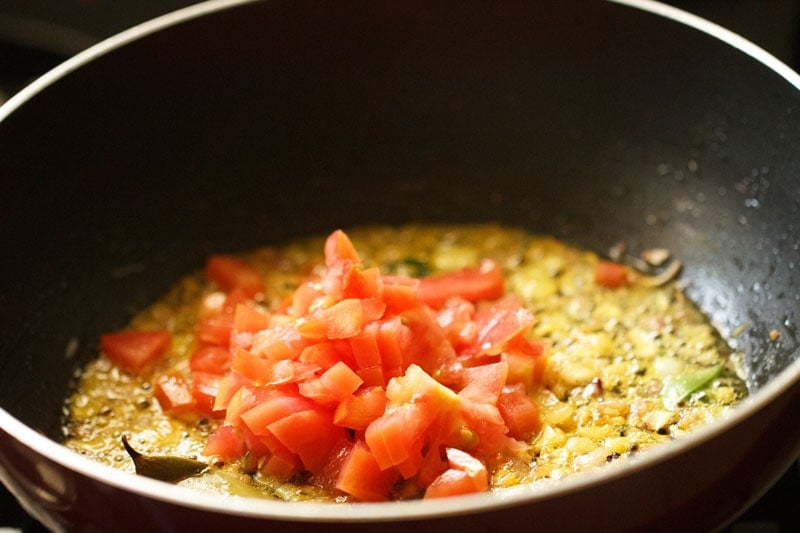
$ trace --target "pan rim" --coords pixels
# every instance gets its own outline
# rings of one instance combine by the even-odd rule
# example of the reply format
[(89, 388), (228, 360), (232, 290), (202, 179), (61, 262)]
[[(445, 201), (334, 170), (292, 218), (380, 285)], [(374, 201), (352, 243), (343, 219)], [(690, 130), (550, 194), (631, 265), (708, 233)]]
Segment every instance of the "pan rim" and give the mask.
[[(40, 434), (0, 407), (0, 429), (40, 455), (70, 470), (123, 491), (181, 506), (227, 514), (289, 521), (340, 522), (368, 522), (421, 519), (474, 513), (476, 508), (486, 511), (525, 504), (557, 497), (561, 494), (583, 490), (629, 475), (640, 469), (645, 469), (697, 446), (724, 433), (750, 417), (757, 416), (758, 412), (793, 387), (800, 386), (800, 359), (796, 359), (790, 365), (733, 411), (729, 417), (714, 422), (667, 446), (661, 446), (624, 464), (612, 465), (551, 483), (534, 484), (480, 494), (429, 501), (422, 505), (420, 501), (381, 503), (335, 504), (305, 502), (287, 502), (235, 497), (226, 498), (129, 474), (93, 461)], [(236, 6), (252, 3), (260, 0), (208, 0), (140, 24), (104, 40), (72, 57), (35, 80), (0, 106), (0, 124), (12, 113), (54, 82), (98, 57), (145, 36), (185, 21)], [(800, 91), (800, 75), (770, 53), (737, 34), (716, 24), (684, 11), (652, 0), (606, 0), (614, 3), (649, 12), (692, 27), (728, 44), (760, 62)]]

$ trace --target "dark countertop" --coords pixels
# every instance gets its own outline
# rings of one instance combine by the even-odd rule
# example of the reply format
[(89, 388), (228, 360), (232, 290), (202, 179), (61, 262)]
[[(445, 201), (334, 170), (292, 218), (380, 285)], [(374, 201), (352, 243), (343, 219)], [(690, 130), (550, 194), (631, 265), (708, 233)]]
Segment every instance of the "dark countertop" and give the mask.
[[(195, 0), (60, 0), (4, 0), (0, 5), (0, 103), (33, 79), (71, 55), (106, 37), (135, 24), (171, 10), (194, 4)], [(704, 17), (738, 33), (770, 52), (795, 70), (800, 72), (800, 0), (682, 0), (665, 2)], [(774, 532), (800, 531), (800, 463), (796, 463), (767, 494), (726, 530), (731, 533)], [(0, 528), (30, 532), (44, 531), (43, 527), (28, 516), (4, 487), (0, 484)]]

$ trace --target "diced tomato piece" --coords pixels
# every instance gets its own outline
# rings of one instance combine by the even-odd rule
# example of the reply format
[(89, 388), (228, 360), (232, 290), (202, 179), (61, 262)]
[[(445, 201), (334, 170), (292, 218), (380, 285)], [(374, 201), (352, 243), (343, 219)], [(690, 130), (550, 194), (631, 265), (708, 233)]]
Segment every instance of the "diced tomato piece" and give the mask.
[(380, 366), (371, 366), (373, 367), (359, 368), (356, 372), (365, 385), (370, 386), (384, 386), (385, 382), (383, 372), (383, 368)]
[(326, 331), (328, 339), (340, 339), (352, 337), (360, 333), (365, 322), (363, 305), (359, 299), (349, 298), (338, 302), (332, 306), (322, 311), (321, 318), (326, 327)]
[[(242, 384), (238, 387), (231, 397), (227, 405), (224, 423), (230, 425), (245, 426), (241, 422), (241, 415), (258, 405), (262, 402), (278, 393), (267, 387), (254, 387)], [(235, 374), (229, 374), (229, 380), (237, 375)]]
[(476, 402), (495, 404), (505, 384), (508, 373), (508, 364), (503, 361), (499, 362), (470, 368), (466, 368), (462, 370), (462, 378), (466, 386), (459, 393), (460, 397), (469, 399)]
[(293, 359), (297, 358), (304, 348), (312, 342), (303, 336), (291, 323), (274, 325), (268, 329), (259, 332), (254, 335), (251, 350), (256, 354), (271, 360), (289, 359)]
[(523, 338), (519, 338), (510, 342), (503, 353), (503, 357), (509, 366), (507, 383), (523, 383), (529, 391), (536, 385), (540, 383), (543, 375), (546, 361), (545, 354), (547, 344), (541, 341), (534, 341)]
[(229, 425), (220, 425), (208, 438), (203, 454), (208, 456), (215, 457), (224, 461), (230, 461), (235, 460), (242, 456), (246, 450), (243, 437), (239, 428)]
[(380, 328), (380, 324), (373, 322), (365, 326), (362, 331), (348, 339), (358, 368), (382, 367), (382, 359), (378, 344), (378, 335)]
[(434, 479), (426, 489), (424, 499), (463, 495), (477, 492), (474, 487), (474, 482), (470, 479), (468, 474), (462, 470), (450, 468)]
[(331, 393), (340, 401), (351, 395), (360, 387), (363, 382), (353, 370), (349, 366), (342, 362), (338, 362), (320, 376), (320, 380)]
[(232, 370), (238, 374), (246, 378), (255, 384), (262, 385), (270, 379), (274, 365), (273, 361), (256, 355), (249, 351), (241, 348), (237, 349), (232, 362)]
[(224, 410), (218, 411), (214, 410), (215, 401), (219, 391), (221, 376), (215, 374), (195, 371), (192, 375), (191, 392), (195, 402), (195, 409), (200, 413), (218, 418), (223, 418), (225, 414)]
[(441, 307), (450, 297), (460, 297), (470, 301), (487, 300), (497, 299), (503, 295), (505, 288), (504, 277), (498, 265), (492, 260), (484, 259), (479, 267), (470, 267), (442, 274), (422, 278), (417, 291), (418, 297), (426, 304), (436, 308)]
[(275, 477), (284, 481), (287, 481), (300, 470), (302, 466), (300, 458), (297, 455), (286, 449), (279, 448), (270, 453), (268, 457), (260, 469), (264, 474)]
[(233, 327), (233, 323), (232, 318), (219, 315), (201, 319), (198, 324), (197, 329), (197, 339), (204, 343), (225, 347), (229, 346)]
[(388, 320), (384, 319), (380, 324), (376, 337), (381, 364), (383, 368), (383, 376), (386, 381), (393, 377), (402, 375), (404, 371), (403, 366), (403, 352), (410, 342), (410, 331), (407, 326), (402, 324), (400, 317), (396, 316)]
[(364, 443), (358, 440), (344, 459), (336, 484), (336, 488), (362, 501), (384, 501), (389, 500), (392, 489), (399, 475), (392, 469), (381, 469), (374, 455)]
[(436, 478), (427, 488), (425, 494), (424, 499), (482, 492), (488, 489), (488, 475), (486, 467), (479, 460), (467, 453), (454, 448), (447, 448), (446, 453), (450, 468)]
[(456, 408), (462, 400), (456, 393), (436, 380), (417, 365), (412, 365), (407, 368), (405, 375), (391, 379), (386, 388), (388, 407), (392, 408), (415, 402), (424, 401), (434, 406), (439, 410), (450, 410)]
[(234, 257), (222, 255), (213, 255), (208, 260), (206, 266), (206, 273), (207, 277), (217, 284), (222, 290), (227, 291), (234, 289), (238, 289), (244, 292), (248, 297), (252, 297), (264, 291), (264, 282), (261, 276), (253, 267)]
[(413, 341), (406, 346), (403, 355), (403, 367), (409, 367), (413, 365), (419, 365), (427, 374), (437, 374), (451, 365), (456, 360), (456, 354), (444, 331), (438, 324), (435, 312), (427, 307), (420, 307), (406, 311), (401, 315), (401, 319), (409, 330)]
[(453, 345), (457, 352), (472, 346), (477, 346), (478, 326), (473, 319), (476, 309), (473, 303), (460, 297), (454, 297), (447, 300), (439, 311), (437, 319), (439, 324), (446, 333), (448, 338)]
[(150, 331), (124, 331), (100, 335), (100, 347), (104, 354), (115, 364), (124, 370), (131, 373), (141, 373), (153, 365), (169, 349), (172, 339), (171, 332), (164, 330), (154, 330)]
[(537, 432), (541, 426), (538, 406), (528, 395), (522, 382), (504, 387), (498, 399), (497, 406), (509, 430), (508, 435), (514, 438), (522, 440), (526, 439)]
[(429, 448), (423, 459), (417, 474), (416, 480), (418, 485), (422, 488), (426, 488), (439, 476), (449, 468), (446, 458), (443, 457), (443, 449), (438, 442), (430, 443)]
[(531, 328), (535, 322), (532, 313), (523, 307), (516, 296), (508, 296), (489, 305), (480, 307), (475, 315), (475, 322), (478, 326), (477, 345), (481, 352), (489, 354), (499, 354), (508, 342), (517, 337), (524, 336)]
[(198, 347), (192, 354), (190, 360), (190, 367), (193, 372), (204, 372), (222, 375), (226, 373), (231, 368), (232, 356), (230, 350), (220, 346), (207, 345)]
[(488, 474), (486, 466), (479, 460), (470, 454), (456, 448), (446, 448), (446, 456), (450, 467), (467, 473), (469, 477), (474, 483), (476, 491), (488, 490)]
[(316, 410), (305, 410), (295, 412), (270, 423), (266, 428), (285, 446), (300, 457), (306, 469), (312, 473), (317, 473), (323, 468), (324, 464), (335, 444), (345, 437), (344, 429), (334, 425), (330, 415)]
[(298, 358), (301, 361), (315, 364), (323, 370), (327, 370), (341, 360), (339, 354), (332, 344), (328, 342), (321, 342), (312, 344), (303, 349)]
[(595, 267), (594, 278), (596, 284), (604, 287), (613, 289), (625, 286), (630, 283), (630, 276), (628, 267), (612, 261), (600, 260)]
[(361, 261), (359, 256), (352, 242), (345, 232), (339, 229), (331, 233), (326, 240), (324, 247), (325, 265), (330, 267), (343, 260), (348, 260), (356, 265), (360, 265)]
[(242, 349), (238, 349), (234, 357), (232, 367), (233, 371), (246, 378), (256, 385), (276, 385), (299, 382), (313, 376), (320, 369), (316, 364), (288, 359), (272, 360), (261, 357)]
[(270, 326), (270, 318), (269, 314), (261, 311), (251, 306), (240, 303), (235, 307), (234, 320), (233, 325), (235, 330), (239, 332), (247, 332), (254, 333), (267, 328)]
[(300, 394), (315, 401), (320, 404), (334, 406), (354, 393), (361, 385), (363, 381), (350, 367), (340, 361), (327, 370), (317, 378), (308, 379), (298, 385)]
[(315, 404), (310, 400), (298, 395), (287, 394), (277, 390), (274, 390), (269, 393), (268, 397), (263, 400), (244, 412), (241, 413), (240, 418), (250, 429), (254, 434), (259, 436), (269, 434), (268, 426), (274, 422), (297, 412), (315, 409)]
[(342, 298), (357, 298), (362, 299), (373, 298), (379, 300), (382, 295), (382, 284), (380, 276), (380, 269), (376, 267), (363, 270), (357, 266), (356, 267), (348, 269), (345, 276), (342, 280)]
[(398, 407), (385, 411), (383, 415), (370, 423), (365, 432), (365, 438), (366, 442), (382, 469), (399, 465), (411, 457), (415, 449), (421, 448), (423, 442), (424, 434), (436, 418), (436, 410), (434, 406), (425, 402), (406, 403)]
[(356, 430), (365, 430), (370, 423), (384, 413), (386, 406), (386, 395), (384, 389), (380, 386), (369, 386), (357, 391), (340, 402), (336, 408), (333, 419), (334, 423), (340, 426)]
[(193, 411), (195, 407), (195, 400), (187, 383), (182, 374), (176, 371), (160, 375), (155, 380), (154, 394), (164, 412), (170, 415), (180, 415)]
[(308, 281), (298, 286), (292, 296), (291, 305), (291, 314), (298, 317), (306, 315), (309, 311), (313, 302), (323, 296), (319, 283), (311, 281)]
[(421, 303), (417, 293), (420, 282), (418, 279), (405, 276), (393, 275), (384, 275), (382, 278), (383, 288), (382, 292), (383, 296), (383, 300), (387, 305), (391, 309), (395, 312), (399, 312), (416, 307)]

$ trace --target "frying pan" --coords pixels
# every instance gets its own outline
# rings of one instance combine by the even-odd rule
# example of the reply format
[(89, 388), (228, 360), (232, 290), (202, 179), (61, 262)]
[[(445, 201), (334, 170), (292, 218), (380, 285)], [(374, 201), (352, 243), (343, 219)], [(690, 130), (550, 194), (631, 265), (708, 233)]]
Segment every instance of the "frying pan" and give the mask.
[[(0, 107), (0, 240), (3, 244), (0, 302), (0, 477), (30, 513), (51, 529), (135, 530), (208, 528), (314, 530), (345, 524), (353, 529), (482, 530), (522, 526), (534, 529), (705, 530), (725, 525), (766, 490), (800, 453), (800, 368), (797, 325), (800, 315), (800, 77), (753, 45), (708, 23), (657, 3), (570, 0), (504, 3), (403, 1), (394, 3), (218, 0), (192, 7), (129, 30), (72, 58)], [(682, 275), (688, 294), (745, 355), (751, 397), (728, 418), (624, 464), (556, 482), (440, 501), (344, 505), (294, 504), (207, 495), (100, 466), (58, 445), (63, 404), (79, 368), (95, 355), (98, 334), (118, 328), (183, 275), (200, 267), (208, 253), (236, 251), (356, 224), (495, 221), (553, 235), (603, 253), (622, 240), (632, 253), (651, 247), (667, 247), (686, 264)]]

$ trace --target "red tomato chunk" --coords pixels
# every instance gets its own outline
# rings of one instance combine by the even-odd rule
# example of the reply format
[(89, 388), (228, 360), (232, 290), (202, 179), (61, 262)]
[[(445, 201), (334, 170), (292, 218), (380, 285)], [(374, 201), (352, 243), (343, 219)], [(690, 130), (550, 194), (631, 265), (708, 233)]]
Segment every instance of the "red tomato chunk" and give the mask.
[(100, 347), (104, 354), (116, 365), (131, 373), (141, 373), (156, 362), (167, 350), (171, 343), (171, 335), (168, 331), (159, 330), (155, 331), (125, 331), (101, 335), (100, 340)]
[[(320, 275), (300, 284), (292, 297), (268, 313), (252, 300), (266, 289), (256, 271), (236, 258), (215, 255), (208, 262), (206, 274), (225, 294), (206, 299), (197, 328), (198, 345), (191, 356), (187, 378), (175, 370), (156, 379), (156, 396), (166, 413), (182, 414), (189, 410), (223, 420), (208, 440), (204, 454), (222, 461), (241, 461), (246, 468), (286, 480), (304, 471), (312, 482), (355, 500), (380, 501), (396, 498), (398, 489), (429, 498), (485, 491), (489, 488), (489, 474), (494, 466), (523, 452), (525, 443), (540, 428), (539, 411), (530, 394), (540, 381), (547, 347), (527, 338), (535, 319), (516, 297), (504, 296), (504, 279), (498, 264), (485, 259), (479, 266), (419, 279), (382, 274), (378, 268), (365, 269), (353, 244), (343, 231), (334, 231), (325, 242), (325, 269)], [(138, 370), (164, 350), (163, 334), (136, 338), (138, 349), (126, 356), (118, 337), (106, 336), (103, 347), (114, 361)]]

